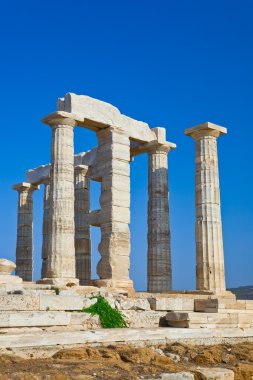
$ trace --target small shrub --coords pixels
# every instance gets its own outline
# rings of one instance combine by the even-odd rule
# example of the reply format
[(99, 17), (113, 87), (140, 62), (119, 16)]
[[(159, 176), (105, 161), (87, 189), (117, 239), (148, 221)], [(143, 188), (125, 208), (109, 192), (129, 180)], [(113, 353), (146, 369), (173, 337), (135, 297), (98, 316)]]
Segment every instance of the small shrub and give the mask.
[(59, 295), (60, 293), (60, 289), (58, 287), (52, 286), (51, 286), (50, 290), (54, 290), (56, 295)]
[(103, 328), (127, 328), (127, 325), (121, 312), (112, 308), (105, 298), (100, 295), (97, 297), (97, 301), (96, 304), (92, 305), (88, 308), (84, 308), (80, 311), (83, 312), (89, 313), (92, 315), (98, 315), (100, 319), (101, 324)]

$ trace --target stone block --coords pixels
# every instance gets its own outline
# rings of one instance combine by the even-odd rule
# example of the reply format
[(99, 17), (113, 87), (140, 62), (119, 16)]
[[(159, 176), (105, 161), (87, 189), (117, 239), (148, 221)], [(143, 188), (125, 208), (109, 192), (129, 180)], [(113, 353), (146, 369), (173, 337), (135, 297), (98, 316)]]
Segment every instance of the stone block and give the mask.
[(129, 325), (129, 327), (136, 328), (140, 328), (157, 327), (166, 325), (165, 320), (164, 322), (165, 316), (165, 312), (146, 311), (124, 310), (123, 314), (126, 318), (127, 322)]
[(40, 305), (39, 300), (39, 296), (33, 295), (3, 295), (1, 296), (0, 297), (0, 311), (24, 311), (39, 310)]
[(213, 313), (217, 313), (218, 311), (218, 299), (198, 299), (194, 300), (194, 311), (197, 312)]
[(88, 308), (95, 304), (97, 302), (97, 298), (90, 298), (92, 299), (88, 298), (84, 298), (83, 301), (83, 308), (87, 309)]
[(150, 305), (152, 310), (161, 311), (193, 311), (194, 309), (194, 299), (192, 298), (177, 298), (173, 297), (173, 298), (168, 297), (164, 298), (165, 297), (153, 298), (149, 299)]
[(141, 310), (146, 311), (150, 310), (150, 305), (147, 299), (141, 298), (117, 298), (115, 304), (116, 304), (116, 308), (120, 310)]
[(73, 312), (74, 313), (71, 313), (70, 325), (77, 325), (83, 327), (81, 328), (90, 329), (101, 328), (101, 324), (100, 321), (99, 316), (96, 315), (92, 316), (88, 313), (82, 312), (77, 313)]
[(21, 327), (44, 326), (55, 326), (53, 325), (64, 326), (70, 324), (71, 313), (67, 313), (58, 311), (57, 312), (43, 311), (45, 312), (40, 311), (28, 312), (21, 311), (19, 312), (0, 312), (0, 327)]
[(54, 295), (47, 295), (41, 294), (40, 297), (40, 309), (43, 310), (74, 310), (81, 310), (83, 307), (83, 301), (82, 297), (78, 296), (74, 296), (70, 297), (68, 296)]
[(253, 300), (246, 300), (245, 302), (246, 310), (253, 310)]
[[(170, 312), (166, 314), (166, 318), (168, 325), (172, 327), (185, 328), (202, 328), (200, 327), (215, 328), (238, 327), (238, 313), (209, 313), (193, 312), (186, 313), (174, 312)], [(245, 327), (249, 327), (248, 325)]]
[(120, 310), (133, 310), (134, 306), (134, 300), (132, 299), (127, 298), (125, 299), (117, 299), (115, 303), (117, 309)]

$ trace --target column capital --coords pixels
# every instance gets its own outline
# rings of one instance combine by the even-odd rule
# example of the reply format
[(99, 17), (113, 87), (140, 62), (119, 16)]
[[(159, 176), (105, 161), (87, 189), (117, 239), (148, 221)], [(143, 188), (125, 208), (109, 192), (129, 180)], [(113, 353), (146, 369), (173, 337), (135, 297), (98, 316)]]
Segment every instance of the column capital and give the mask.
[(74, 170), (75, 174), (82, 173), (87, 173), (87, 172), (89, 168), (89, 166), (87, 165), (76, 165), (74, 168)]
[(34, 185), (30, 183), (22, 182), (12, 186), (12, 189), (15, 190), (20, 191), (18, 192), (27, 191), (33, 191), (41, 189), (39, 185)]
[(190, 136), (194, 139), (197, 140), (203, 137), (209, 136), (218, 138), (220, 135), (227, 134), (227, 129), (221, 126), (214, 124), (210, 122), (207, 122), (200, 124), (185, 130), (185, 135)]
[(169, 152), (177, 147), (176, 144), (169, 142), (165, 142), (162, 144), (155, 142), (151, 142), (147, 144), (147, 153), (149, 154), (162, 152), (166, 153), (170, 153)]
[(151, 153), (161, 152), (168, 153), (173, 149), (177, 147), (175, 143), (169, 142), (159, 143), (156, 139), (152, 141), (144, 144), (135, 144), (130, 147), (131, 157), (144, 153), (153, 154)]
[(79, 124), (78, 122), (80, 121), (77, 116), (68, 112), (62, 111), (56, 111), (42, 118), (42, 122), (50, 126), (50, 127), (54, 127), (60, 125), (65, 125), (73, 127), (77, 126)]

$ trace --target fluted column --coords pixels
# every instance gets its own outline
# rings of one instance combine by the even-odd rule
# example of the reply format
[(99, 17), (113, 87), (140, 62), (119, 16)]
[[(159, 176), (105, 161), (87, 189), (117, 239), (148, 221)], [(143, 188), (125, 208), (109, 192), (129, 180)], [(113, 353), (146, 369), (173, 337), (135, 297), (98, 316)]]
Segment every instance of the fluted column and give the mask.
[(78, 283), (75, 272), (75, 235), (74, 212), (74, 138), (73, 134), (76, 123), (71, 114), (66, 112), (58, 111), (44, 118), (43, 122), (51, 126), (52, 130), (51, 162), (50, 181), (49, 212), (49, 221), (47, 271), (47, 277), (38, 282), (41, 282), (58, 285), (64, 285), (70, 283)]
[(97, 167), (101, 175), (101, 193), (100, 202), (101, 208), (98, 219), (101, 230), (101, 241), (98, 248), (101, 255), (101, 258), (97, 266), (97, 272), (100, 279), (97, 283), (103, 285), (117, 287), (132, 288), (132, 282), (129, 277), (130, 261), (130, 231), (129, 229), (130, 217), (130, 143), (129, 138), (125, 131), (119, 128), (109, 128), (109, 127), (97, 133), (98, 139)]
[(32, 281), (33, 277), (33, 192), (39, 188), (39, 186), (36, 186), (29, 183), (20, 183), (13, 186), (13, 189), (18, 191), (19, 196), (18, 201), (18, 215), (17, 230), (16, 253), (16, 275), (20, 277), (25, 281)]
[(217, 138), (221, 135), (227, 133), (227, 129), (211, 123), (207, 122), (189, 129), (185, 131), (185, 134), (192, 137), (196, 143), (196, 268), (197, 290), (210, 290), (219, 293), (225, 291), (226, 287), (225, 283), (224, 262), (222, 227), (220, 205), (220, 195), (217, 148)]
[(90, 180), (88, 174), (88, 166), (80, 165), (75, 167), (75, 248), (76, 270), (76, 276), (79, 280), (81, 285), (88, 284), (91, 279), (91, 250), (90, 227), (89, 222), (90, 200)]
[(44, 189), (43, 208), (43, 231), (42, 252), (42, 261), (41, 278), (46, 278), (47, 276), (48, 253), (48, 244), (49, 224), (49, 209), (50, 209), (49, 205), (50, 185), (50, 178), (48, 178), (43, 180)]
[(158, 145), (150, 149), (148, 153), (148, 162), (149, 166), (148, 173), (148, 192), (149, 196), (148, 205), (148, 292), (165, 292), (172, 289), (171, 251), (169, 214), (169, 203), (168, 194), (169, 190), (168, 183), (168, 152), (176, 146), (173, 144), (168, 143), (163, 145)]

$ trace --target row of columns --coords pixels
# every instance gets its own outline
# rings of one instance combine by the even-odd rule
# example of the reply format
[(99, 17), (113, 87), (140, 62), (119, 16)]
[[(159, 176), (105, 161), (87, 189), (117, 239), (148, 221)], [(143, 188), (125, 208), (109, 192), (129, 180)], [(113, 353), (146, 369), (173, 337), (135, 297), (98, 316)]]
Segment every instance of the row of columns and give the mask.
[[(45, 183), (42, 257), (43, 261), (41, 282), (62, 285), (69, 283), (86, 285), (91, 275), (89, 208), (89, 182), (88, 167), (80, 166), (74, 170), (73, 130), (77, 123), (73, 118), (66, 116), (67, 112), (57, 112), (44, 118), (44, 122), (52, 127), (52, 153), (50, 179)], [(115, 287), (132, 287), (132, 282), (129, 277), (130, 259), (130, 234), (129, 230), (130, 216), (130, 139), (122, 129), (109, 127), (98, 131), (98, 149), (97, 172), (101, 186), (100, 209), (98, 213), (98, 224), (101, 229), (101, 242), (98, 247), (101, 257), (97, 270), (100, 279), (99, 284)], [(226, 129), (210, 123), (205, 123), (184, 132), (196, 140), (196, 265), (197, 289), (221, 292), (225, 290), (224, 260), (223, 253), (219, 187), (218, 164), (216, 141), (220, 134), (226, 133)], [(149, 162), (148, 245), (148, 292), (163, 292), (171, 290), (172, 284), (168, 189), (168, 156), (171, 146), (159, 143), (148, 148)], [(13, 187), (19, 191), (17, 258), (17, 274), (27, 281), (32, 280), (32, 194), (36, 187), (28, 184)], [(24, 198), (28, 200), (26, 208), (23, 204)]]

